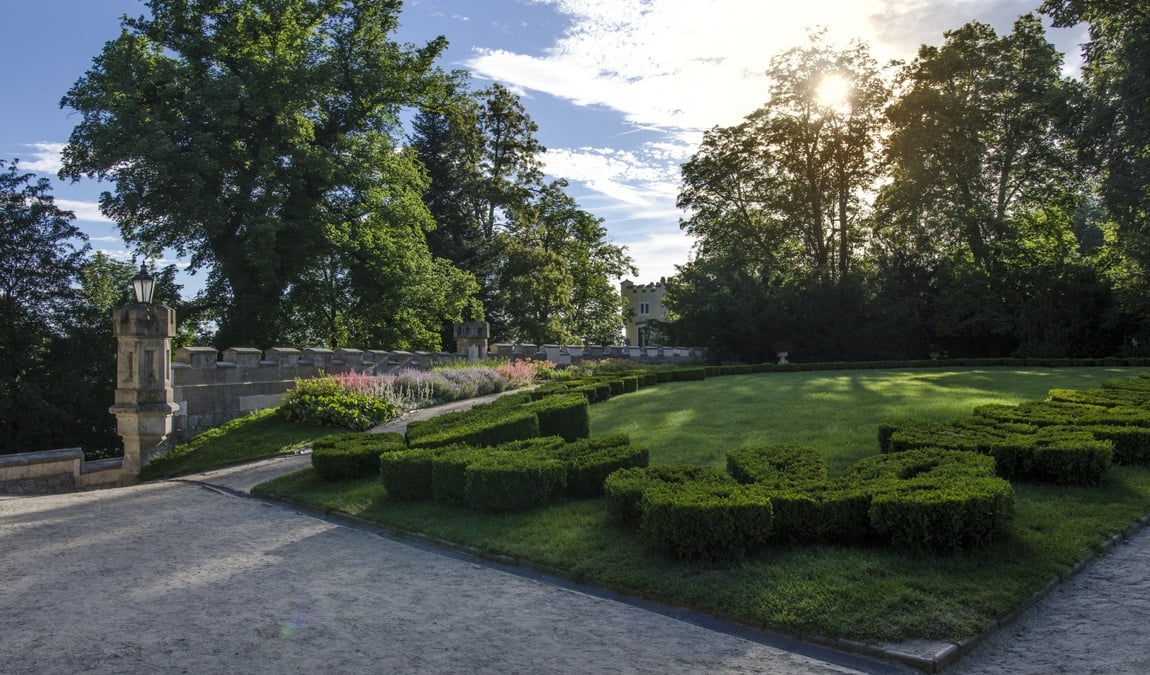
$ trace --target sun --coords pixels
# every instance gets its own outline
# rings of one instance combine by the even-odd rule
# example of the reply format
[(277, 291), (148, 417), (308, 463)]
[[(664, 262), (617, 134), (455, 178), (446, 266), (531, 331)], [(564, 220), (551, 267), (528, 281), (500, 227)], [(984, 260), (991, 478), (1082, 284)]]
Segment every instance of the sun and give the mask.
[(832, 108), (839, 108), (847, 105), (851, 90), (851, 85), (843, 76), (835, 74), (831, 74), (823, 77), (816, 90), (816, 102), (821, 106)]

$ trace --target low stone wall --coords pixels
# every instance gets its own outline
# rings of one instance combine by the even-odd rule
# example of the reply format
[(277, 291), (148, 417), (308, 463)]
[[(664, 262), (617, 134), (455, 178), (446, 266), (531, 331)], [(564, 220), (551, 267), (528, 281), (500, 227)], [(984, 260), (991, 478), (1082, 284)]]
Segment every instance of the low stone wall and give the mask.
[(121, 474), (121, 458), (85, 462), (81, 448), (69, 448), (35, 452), (0, 455), (0, 494), (17, 495), (26, 495), (56, 493), (111, 486), (119, 483)]
[(322, 373), (331, 374), (351, 371), (374, 375), (394, 373), (403, 368), (425, 368), (464, 359), (462, 355), (443, 353), (345, 349), (341, 350), (273, 348), (265, 352), (252, 348), (229, 348), (220, 353), (209, 347), (186, 347), (175, 350), (172, 367), (174, 402), (181, 407), (173, 421), (172, 441), (178, 442), (253, 411), (276, 406), (297, 378), (312, 378)]
[[(253, 348), (231, 348), (218, 352), (212, 347), (185, 347), (175, 350), (172, 361), (172, 383), (175, 403), (180, 407), (173, 421), (173, 431), (169, 442), (179, 442), (253, 411), (277, 406), (296, 379), (352, 371), (373, 375), (392, 374), (404, 368), (428, 368), (467, 359), (464, 354), (348, 349), (339, 350), (274, 348), (262, 352)], [(487, 351), (490, 356), (500, 358), (537, 358), (564, 366), (607, 358), (628, 358), (645, 362), (682, 362), (703, 360), (704, 350), (684, 347), (571, 346), (516, 344), (495, 344)]]
[(566, 345), (500, 344), (493, 344), (489, 349), (489, 354), (495, 357), (506, 358), (534, 358), (548, 360), (560, 366), (566, 366), (588, 361), (600, 360), (610, 358), (629, 359), (646, 363), (667, 363), (704, 361), (707, 353), (701, 348), (654, 346), (640, 347), (636, 346)]

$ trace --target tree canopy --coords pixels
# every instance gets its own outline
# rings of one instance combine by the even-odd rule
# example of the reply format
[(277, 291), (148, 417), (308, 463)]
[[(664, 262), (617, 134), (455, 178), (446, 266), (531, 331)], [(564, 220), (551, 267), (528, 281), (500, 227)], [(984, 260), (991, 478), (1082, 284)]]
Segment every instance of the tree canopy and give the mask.
[(456, 78), (454, 105), (420, 111), (409, 141), (428, 170), (431, 185), (423, 197), (438, 226), (428, 237), (433, 251), (473, 274), (480, 284), (479, 299), (482, 307), (474, 310), (491, 324), (493, 340), (564, 344), (572, 342), (614, 343), (619, 340), (622, 324), (622, 298), (612, 280), (636, 271), (624, 247), (610, 243), (601, 220), (586, 212), (565, 192), (569, 185), (563, 179), (544, 182), (541, 157), (546, 150), (535, 137), (538, 128), (515, 95), (499, 84), (472, 93), (463, 75)]
[[(423, 245), (378, 248), (378, 240), (396, 232), (419, 239), (432, 225), (425, 212), (414, 213), (421, 181), (411, 178), (411, 157), (396, 153), (401, 110), (425, 103), (441, 89), (444, 78), (433, 63), (447, 43), (441, 37), (421, 47), (397, 44), (389, 37), (396, 27), (401, 2), (373, 0), (148, 0), (149, 16), (124, 19), (121, 36), (107, 43), (93, 65), (64, 96), (62, 104), (81, 113), (64, 154), (63, 176), (112, 180), (116, 189), (101, 195), (101, 210), (119, 224), (124, 240), (147, 251), (172, 248), (209, 274), (204, 301), (218, 311), (220, 344), (268, 346), (285, 336), (286, 317), (292, 314), (282, 299), (333, 259), (349, 269), (348, 251), (376, 247), (376, 254), (415, 255), (419, 260), (395, 257), (375, 264), (415, 274), (414, 285), (439, 283), (425, 277), (437, 269)], [(409, 336), (411, 343), (426, 346), (426, 314), (435, 314), (434, 327), (458, 314), (466, 299), (431, 292), (398, 299), (423, 303), (392, 308), (396, 314), (409, 314), (423, 333)], [(451, 290), (467, 292), (466, 283), (452, 283)], [(366, 290), (352, 285), (361, 298)]]
[[(923, 46), (910, 64), (879, 69), (860, 44), (837, 50), (814, 33), (808, 46), (785, 51), (773, 60), (768, 101), (737, 126), (712, 129), (682, 171), (683, 229), (697, 237), (694, 258), (669, 282), (666, 302), (676, 319), (664, 328), (674, 341), (711, 346), (718, 357), (762, 361), (783, 345), (793, 358), (826, 360), (922, 357), (931, 352), (979, 356), (1091, 356), (1118, 351), (1146, 312), (1130, 300), (1119, 304), (1116, 291), (1146, 287), (1139, 239), (1146, 209), (1138, 203), (1148, 191), (1130, 188), (1147, 175), (1139, 167), (1138, 130), (1146, 119), (1146, 98), (1129, 95), (1147, 71), (1125, 27), (1146, 15), (1141, 3), (1051, 2), (1045, 6), (1061, 23), (1090, 19), (1094, 38), (1088, 47), (1085, 86), (1062, 75), (1062, 55), (1047, 41), (1042, 22), (1034, 15), (1021, 16), (1007, 35), (977, 21), (947, 32), (941, 46)], [(1101, 181), (1101, 200), (1093, 196), (1097, 176)]]

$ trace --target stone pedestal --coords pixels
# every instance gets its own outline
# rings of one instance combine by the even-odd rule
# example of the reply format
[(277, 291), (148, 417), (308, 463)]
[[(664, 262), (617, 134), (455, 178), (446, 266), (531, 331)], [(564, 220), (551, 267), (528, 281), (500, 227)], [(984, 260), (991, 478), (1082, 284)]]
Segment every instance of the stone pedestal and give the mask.
[(456, 341), (456, 352), (467, 356), (468, 360), (481, 360), (487, 358), (488, 350), (488, 341), (490, 337), (490, 327), (487, 322), (479, 321), (468, 321), (454, 324), (454, 334)]
[(138, 303), (115, 308), (113, 318), (113, 329), (118, 342), (115, 400), (109, 411), (117, 417), (117, 430), (124, 444), (121, 484), (130, 484), (136, 481), (141, 467), (157, 453), (172, 430), (173, 415), (179, 407), (175, 405), (171, 377), (170, 348), (175, 329), (175, 312), (167, 306)]

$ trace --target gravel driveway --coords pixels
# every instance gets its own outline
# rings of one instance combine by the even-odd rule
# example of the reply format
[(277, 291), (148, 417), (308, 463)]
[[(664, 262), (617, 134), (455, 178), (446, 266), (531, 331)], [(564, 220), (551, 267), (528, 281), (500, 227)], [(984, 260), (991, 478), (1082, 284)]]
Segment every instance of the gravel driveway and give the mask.
[(0, 500), (0, 672), (6, 673), (404, 673), (827, 673), (882, 672), (888, 669), (857, 658), (817, 649), (807, 656), (705, 628), (633, 606), (522, 576), (297, 512), (293, 508), (233, 494), (304, 461), (298, 457), (193, 477), (228, 489), (222, 490), (174, 480), (95, 492)]

